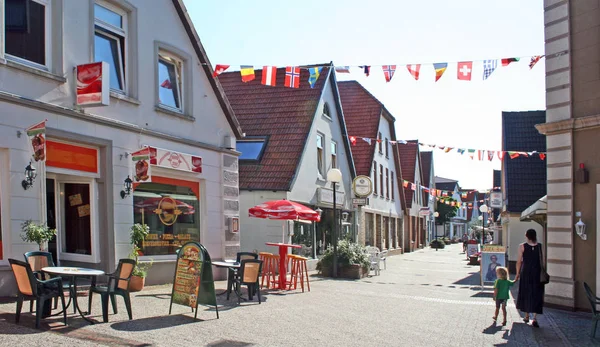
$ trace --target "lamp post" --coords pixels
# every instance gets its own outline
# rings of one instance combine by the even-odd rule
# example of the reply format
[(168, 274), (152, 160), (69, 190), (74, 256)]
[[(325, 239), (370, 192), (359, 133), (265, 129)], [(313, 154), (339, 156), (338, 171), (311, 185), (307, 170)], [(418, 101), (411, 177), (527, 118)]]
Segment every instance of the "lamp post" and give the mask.
[[(318, 255), (317, 250), (317, 237), (318, 229), (318, 225), (315, 221), (315, 223), (313, 223), (314, 227), (313, 234), (313, 250), (312, 254), (314, 259), (316, 259)], [(323, 210), (318, 207), (317, 208), (315, 211), (319, 214), (319, 217), (321, 217)]]
[(481, 241), (482, 247), (484, 243), (485, 231), (485, 217), (484, 219), (485, 213), (489, 212), (488, 211), (488, 206), (484, 204), (485, 205), (480, 206), (479, 209), (482, 214), (480, 217), (480, 218), (482, 221), (482, 232)]
[(333, 213), (334, 225), (332, 234), (333, 252), (333, 277), (336, 278), (337, 276), (337, 234), (338, 223), (336, 211), (336, 185), (342, 181), (342, 174), (340, 170), (335, 168), (333, 168), (328, 171), (327, 176), (328, 181), (332, 182), (333, 190)]
[[(435, 219), (439, 217), (439, 212), (435, 211), (433, 215), (434, 217), (434, 227), (435, 239), (438, 240), (437, 230), (437, 226), (435, 222)], [(436, 252), (437, 252), (439, 247), (436, 246)]]

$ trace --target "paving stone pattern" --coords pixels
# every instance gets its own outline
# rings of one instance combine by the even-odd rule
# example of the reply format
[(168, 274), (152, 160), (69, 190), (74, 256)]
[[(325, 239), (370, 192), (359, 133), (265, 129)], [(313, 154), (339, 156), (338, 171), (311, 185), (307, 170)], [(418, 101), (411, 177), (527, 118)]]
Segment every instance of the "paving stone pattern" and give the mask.
[[(537, 329), (525, 324), (511, 301), (508, 307), (508, 323), (506, 328), (492, 323), (494, 305), (490, 288), (482, 291), (479, 285), (479, 268), (467, 265), (459, 245), (453, 245), (437, 252), (428, 249), (388, 258), (387, 270), (382, 270), (380, 276), (369, 277), (359, 281), (325, 279), (315, 275), (311, 276), (311, 292), (265, 290), (262, 304), (243, 302), (239, 307), (234, 300), (227, 301), (224, 296), (218, 296), (220, 319), (215, 319), (215, 312), (203, 307), (199, 313), (200, 320), (194, 321), (190, 309), (179, 305), (174, 306), (172, 316), (168, 315), (171, 286), (150, 287), (134, 295), (133, 302), (134, 321), (128, 321), (122, 299), (118, 299), (119, 313), (109, 315), (109, 322), (90, 325), (74, 315), (69, 314), (69, 326), (65, 327), (55, 318), (44, 320), (40, 331), (33, 329), (35, 321), (26, 303), (20, 325), (14, 324), (15, 303), (0, 304), (0, 345), (55, 346), (69, 345), (86, 346), (599, 346), (600, 339), (589, 338), (591, 326), (590, 314), (547, 309), (539, 320), (541, 327)], [(100, 298), (95, 295), (91, 318), (101, 321)], [(217, 282), (218, 293), (225, 287), (225, 282)], [(87, 297), (81, 297), (79, 302), (87, 304)]]

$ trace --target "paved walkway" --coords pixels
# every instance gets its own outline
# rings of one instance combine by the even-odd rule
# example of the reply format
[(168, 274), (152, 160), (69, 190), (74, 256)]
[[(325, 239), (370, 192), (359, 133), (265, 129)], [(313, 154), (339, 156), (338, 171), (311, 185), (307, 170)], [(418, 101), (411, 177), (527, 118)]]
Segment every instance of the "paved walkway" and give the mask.
[[(34, 330), (34, 318), (25, 312), (19, 325), (14, 324), (15, 303), (0, 305), (0, 345), (57, 346), (67, 344), (81, 346), (405, 346), (599, 346), (600, 339), (589, 338), (591, 323), (589, 314), (547, 310), (539, 321), (542, 328), (536, 329), (523, 323), (512, 301), (508, 308), (509, 322), (506, 328), (492, 323), (494, 307), (490, 289), (482, 292), (478, 286), (478, 267), (468, 266), (462, 254), (460, 245), (453, 245), (437, 252), (429, 249), (388, 258), (387, 268), (380, 275), (357, 281), (324, 279), (316, 276), (311, 277), (311, 293), (267, 291), (262, 305), (252, 302), (239, 306), (220, 297), (220, 320), (215, 319), (215, 312), (207, 309), (199, 312), (200, 321), (193, 321), (189, 308), (174, 305), (172, 316), (168, 316), (170, 286), (159, 286), (148, 288), (133, 297), (134, 321), (128, 321), (120, 298), (118, 314), (109, 316), (110, 323), (90, 325), (71, 314), (68, 327), (62, 326), (58, 319), (43, 320), (43, 330)], [(101, 320), (99, 301), (94, 298), (93, 319)], [(217, 282), (217, 288), (225, 288), (225, 282)], [(87, 298), (80, 298), (83, 305)]]

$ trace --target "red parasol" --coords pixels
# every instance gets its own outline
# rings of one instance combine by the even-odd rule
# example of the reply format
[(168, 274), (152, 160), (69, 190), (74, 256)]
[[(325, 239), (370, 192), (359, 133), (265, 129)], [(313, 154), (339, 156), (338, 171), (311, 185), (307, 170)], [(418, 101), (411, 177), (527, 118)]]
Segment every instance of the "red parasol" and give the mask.
[(273, 201), (269, 201), (249, 209), (249, 214), (251, 217), (264, 218), (275, 220), (303, 220), (320, 222), (320, 217), (319, 213), (301, 204), (286, 200), (275, 200)]

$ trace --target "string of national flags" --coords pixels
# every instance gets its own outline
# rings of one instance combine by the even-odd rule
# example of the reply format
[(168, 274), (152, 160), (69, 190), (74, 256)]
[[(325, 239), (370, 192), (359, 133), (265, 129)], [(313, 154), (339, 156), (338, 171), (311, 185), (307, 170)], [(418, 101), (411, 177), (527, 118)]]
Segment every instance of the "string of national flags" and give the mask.
[[(481, 61), (464, 61), (456, 63), (456, 75), (458, 80), (467, 81), (471, 81), (474, 63), (482, 62), (483, 66), (483, 80), (487, 80), (492, 74), (498, 68), (499, 64), (504, 67), (508, 66), (512, 63), (517, 63), (523, 58), (529, 58), (529, 65), (530, 71), (546, 55), (536, 55), (529, 57), (519, 57), (496, 59), (488, 59)], [(448, 62), (439, 62), (441, 63), (425, 64), (385, 65), (378, 66), (382, 69), (386, 82), (390, 82), (394, 76), (398, 68), (404, 66), (412, 77), (417, 81), (421, 76), (421, 67), (427, 65), (433, 65), (435, 73), (435, 82), (441, 79), (448, 68)], [(300, 84), (300, 73), (301, 69), (307, 69), (309, 72), (308, 84), (313, 88), (321, 73), (323, 66), (310, 66), (306, 67), (294, 66), (285, 66), (285, 75), (284, 86), (290, 88), (299, 88)], [(277, 66), (263, 66), (261, 84), (269, 86), (276, 86)], [(240, 73), (242, 82), (249, 82), (255, 80), (256, 76), (254, 66), (250, 65), (240, 65)], [(357, 66), (332, 66), (337, 73), (350, 73), (351, 67), (358, 67), (368, 78), (374, 66), (370, 65), (359, 65)], [(216, 77), (230, 68), (231, 65), (217, 64), (214, 70), (213, 77)]]
[[(515, 159), (521, 157), (538, 157), (542, 160), (545, 160), (546, 156), (546, 152), (530, 151), (515, 151), (493, 150), (458, 148), (433, 144), (426, 144), (418, 141), (418, 145), (432, 148), (436, 148), (443, 151), (445, 153), (449, 153), (454, 150), (461, 155), (468, 155), (471, 160), (486, 161), (484, 160), (492, 161), (496, 156), (499, 160), (503, 160), (506, 155), (511, 159)], [(356, 145), (359, 139), (371, 145), (374, 143), (381, 143), (383, 139), (375, 138), (360, 137), (354, 136), (349, 136), (349, 140), (352, 146)], [(394, 141), (392, 140), (387, 140), (391, 145), (404, 144), (412, 145), (417, 145), (417, 142), (401, 140)]]
[[(472, 209), (474, 206), (474, 202), (464, 202), (456, 201), (452, 198), (454, 194), (454, 191), (443, 190), (432, 188), (425, 187), (403, 179), (403, 189), (409, 189), (416, 192), (417, 188), (422, 192), (429, 193), (431, 196), (436, 198), (436, 201), (446, 204), (453, 207), (464, 208)], [(469, 192), (460, 192), (461, 199), (467, 199)], [(477, 202), (482, 203), (488, 199), (481, 199)], [(499, 190), (501, 187), (495, 187), (494, 190)]]

